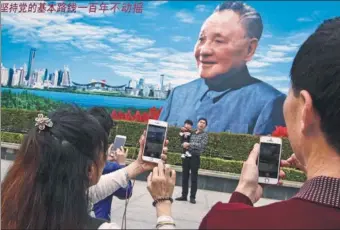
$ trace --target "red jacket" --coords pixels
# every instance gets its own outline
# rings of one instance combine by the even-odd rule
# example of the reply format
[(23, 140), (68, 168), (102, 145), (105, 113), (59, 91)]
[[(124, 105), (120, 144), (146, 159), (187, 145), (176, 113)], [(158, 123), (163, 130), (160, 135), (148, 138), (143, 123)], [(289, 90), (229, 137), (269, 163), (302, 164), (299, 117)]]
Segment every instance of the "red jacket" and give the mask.
[(200, 229), (340, 229), (340, 179), (325, 177), (317, 177), (306, 182), (302, 187), (297, 195), (288, 200), (260, 207), (253, 207), (252, 203), (248, 197), (235, 191), (227, 204), (219, 202), (215, 204), (202, 221), (200, 225)]

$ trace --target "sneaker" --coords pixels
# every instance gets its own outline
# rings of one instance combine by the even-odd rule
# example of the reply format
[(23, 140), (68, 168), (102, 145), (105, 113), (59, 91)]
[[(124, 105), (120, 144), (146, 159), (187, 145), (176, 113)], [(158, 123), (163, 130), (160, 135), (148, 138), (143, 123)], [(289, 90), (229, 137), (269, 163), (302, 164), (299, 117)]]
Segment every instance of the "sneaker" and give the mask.
[(187, 198), (182, 196), (177, 198), (174, 200), (181, 201), (187, 201)]
[(181, 157), (182, 158), (184, 159), (186, 156), (185, 154), (182, 154)]
[(190, 203), (195, 204), (196, 204), (196, 200), (194, 198), (190, 198)]
[(190, 152), (186, 151), (185, 156), (187, 157), (191, 157), (192, 155), (191, 156)]

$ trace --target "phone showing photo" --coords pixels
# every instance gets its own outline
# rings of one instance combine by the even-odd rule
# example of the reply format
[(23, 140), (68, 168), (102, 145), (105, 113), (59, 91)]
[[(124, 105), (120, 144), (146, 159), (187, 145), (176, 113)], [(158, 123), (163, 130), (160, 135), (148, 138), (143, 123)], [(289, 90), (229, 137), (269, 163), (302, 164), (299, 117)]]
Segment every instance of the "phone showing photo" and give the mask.
[(278, 184), (279, 180), (279, 175), (281, 155), (282, 145), (282, 138), (264, 136), (260, 138), (260, 151), (258, 160), (259, 176), (259, 183), (268, 184)]
[(146, 140), (142, 159), (145, 161), (157, 163), (161, 161), (161, 156), (166, 139), (168, 127), (168, 123), (163, 121), (154, 120), (150, 119), (148, 122), (146, 133)]

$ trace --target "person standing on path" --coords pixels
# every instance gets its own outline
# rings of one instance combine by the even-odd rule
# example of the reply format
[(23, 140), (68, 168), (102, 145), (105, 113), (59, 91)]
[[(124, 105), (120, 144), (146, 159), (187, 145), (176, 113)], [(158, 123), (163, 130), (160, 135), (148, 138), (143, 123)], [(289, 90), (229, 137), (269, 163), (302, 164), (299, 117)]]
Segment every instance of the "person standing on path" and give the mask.
[(200, 166), (200, 155), (204, 150), (208, 142), (208, 134), (204, 131), (207, 126), (208, 122), (205, 118), (199, 118), (197, 126), (197, 131), (192, 134), (190, 139), (190, 143), (186, 142), (182, 144), (184, 148), (188, 149), (192, 156), (190, 158), (186, 157), (187, 158), (182, 159), (182, 167), (183, 171), (182, 180), (182, 196), (175, 199), (178, 201), (187, 201), (188, 189), (188, 184), (190, 172), (191, 170), (191, 185), (190, 202), (194, 204), (196, 203), (197, 184), (198, 170)]

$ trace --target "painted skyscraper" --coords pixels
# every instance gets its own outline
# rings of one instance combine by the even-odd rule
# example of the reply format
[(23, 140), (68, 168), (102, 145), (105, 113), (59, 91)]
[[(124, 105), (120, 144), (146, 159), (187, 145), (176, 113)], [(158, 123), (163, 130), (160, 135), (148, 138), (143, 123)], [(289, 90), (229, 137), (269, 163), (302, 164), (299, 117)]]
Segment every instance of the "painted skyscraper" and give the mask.
[(64, 69), (62, 77), (61, 86), (68, 87), (71, 85), (70, 72), (69, 68), (67, 67), (69, 66), (64, 66)]
[(164, 90), (164, 74), (161, 74), (160, 77), (161, 77), (160, 80), (160, 86), (161, 90)]
[(27, 74), (25, 78), (27, 80), (31, 79), (30, 78), (33, 65), (35, 56), (36, 49), (35, 48), (31, 48), (30, 50), (29, 59), (28, 65)]

